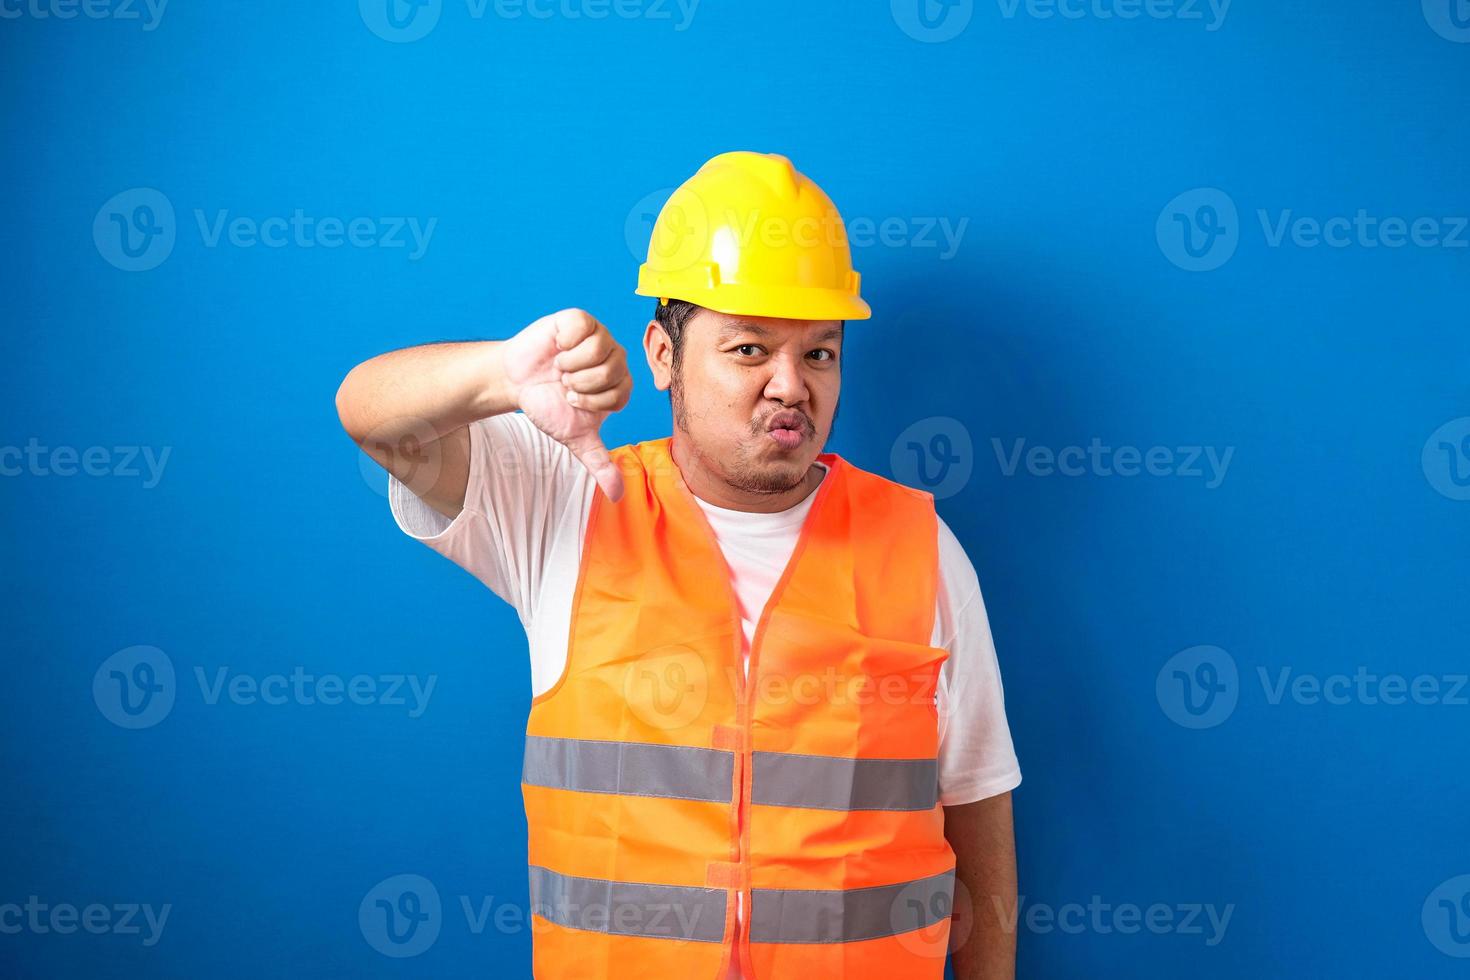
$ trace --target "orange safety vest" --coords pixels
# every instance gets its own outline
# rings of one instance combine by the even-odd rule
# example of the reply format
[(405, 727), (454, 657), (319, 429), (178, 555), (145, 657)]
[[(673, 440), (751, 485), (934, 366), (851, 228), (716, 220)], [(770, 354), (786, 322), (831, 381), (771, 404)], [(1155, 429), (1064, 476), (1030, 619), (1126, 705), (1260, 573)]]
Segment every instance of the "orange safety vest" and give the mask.
[[(828, 453), (819, 457), (828, 467), (791, 558), (761, 616), (750, 650), (748, 681), (742, 669), (742, 629), (725, 562), (712, 531), (678, 471), (666, 437), (613, 450), (627, 489), (617, 505), (597, 491), (591, 508), (574, 601), (567, 662), (557, 684), (533, 700), (528, 722), (522, 785), (528, 827), (534, 975), (545, 980), (722, 980), (736, 955), (745, 977), (778, 980), (942, 978), (949, 933), (955, 863), (938, 802), (936, 684), (947, 650), (931, 646), (938, 582), (937, 522), (932, 495), (893, 483)], [(742, 896), (746, 929), (736, 930), (736, 892)]]

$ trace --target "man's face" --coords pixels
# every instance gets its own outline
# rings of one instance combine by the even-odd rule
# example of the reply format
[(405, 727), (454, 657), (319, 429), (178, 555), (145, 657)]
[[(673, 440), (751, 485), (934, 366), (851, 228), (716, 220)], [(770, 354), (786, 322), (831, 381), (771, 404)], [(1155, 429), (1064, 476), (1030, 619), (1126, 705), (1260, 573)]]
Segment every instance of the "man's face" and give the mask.
[(842, 326), (840, 322), (727, 315), (700, 308), (687, 323), (679, 361), (669, 381), (675, 424), (703, 465), (737, 489), (755, 493), (781, 493), (801, 483), (829, 437), (840, 393)]

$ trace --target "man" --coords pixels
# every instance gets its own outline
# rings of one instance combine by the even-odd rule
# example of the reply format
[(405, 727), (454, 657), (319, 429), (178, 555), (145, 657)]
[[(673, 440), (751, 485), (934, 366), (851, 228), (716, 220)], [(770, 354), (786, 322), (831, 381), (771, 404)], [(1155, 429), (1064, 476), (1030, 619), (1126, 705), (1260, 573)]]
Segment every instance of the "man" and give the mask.
[(940, 978), (949, 945), (959, 978), (1013, 977), (1016, 888), (1010, 792), (1021, 780), (1004, 715), (1000, 678), (975, 571), (926, 493), (900, 486), (823, 451), (838, 406), (845, 321), (869, 318), (838, 212), (820, 188), (781, 156), (739, 152), (718, 155), (675, 192), (659, 216), (637, 293), (658, 299), (642, 343), (657, 389), (670, 391), (673, 436), (607, 451), (597, 433), (605, 416), (626, 406), (633, 385), (624, 350), (591, 314), (569, 309), (541, 318), (504, 342), (436, 344), (384, 354), (352, 369), (336, 399), (345, 430), (389, 471), (392, 511), (403, 530), (470, 571), (517, 609), (531, 644), (533, 689), (521, 785), (528, 823), (535, 976), (550, 978)]

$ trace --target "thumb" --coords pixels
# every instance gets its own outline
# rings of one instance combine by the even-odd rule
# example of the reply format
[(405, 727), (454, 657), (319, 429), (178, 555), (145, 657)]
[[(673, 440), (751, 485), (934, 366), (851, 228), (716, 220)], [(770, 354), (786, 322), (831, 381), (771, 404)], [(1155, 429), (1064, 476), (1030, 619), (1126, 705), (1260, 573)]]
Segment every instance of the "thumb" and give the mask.
[(605, 447), (598, 432), (594, 430), (577, 436), (567, 442), (567, 446), (593, 477), (598, 485), (611, 501), (616, 503), (624, 493), (624, 485), (621, 472)]

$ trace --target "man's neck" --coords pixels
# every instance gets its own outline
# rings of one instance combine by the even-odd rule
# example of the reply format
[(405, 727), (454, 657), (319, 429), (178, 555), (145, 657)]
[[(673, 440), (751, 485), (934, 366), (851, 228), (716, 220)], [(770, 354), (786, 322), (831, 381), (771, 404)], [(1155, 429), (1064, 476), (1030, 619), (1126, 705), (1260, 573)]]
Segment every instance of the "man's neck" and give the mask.
[(686, 440), (676, 431), (672, 437), (671, 453), (687, 487), (698, 499), (714, 506), (732, 510), (760, 513), (774, 513), (787, 510), (803, 501), (818, 487), (826, 473), (825, 467), (813, 463), (800, 483), (788, 490), (771, 492), (748, 491), (731, 485), (716, 474), (705, 462), (704, 457), (689, 447)]

